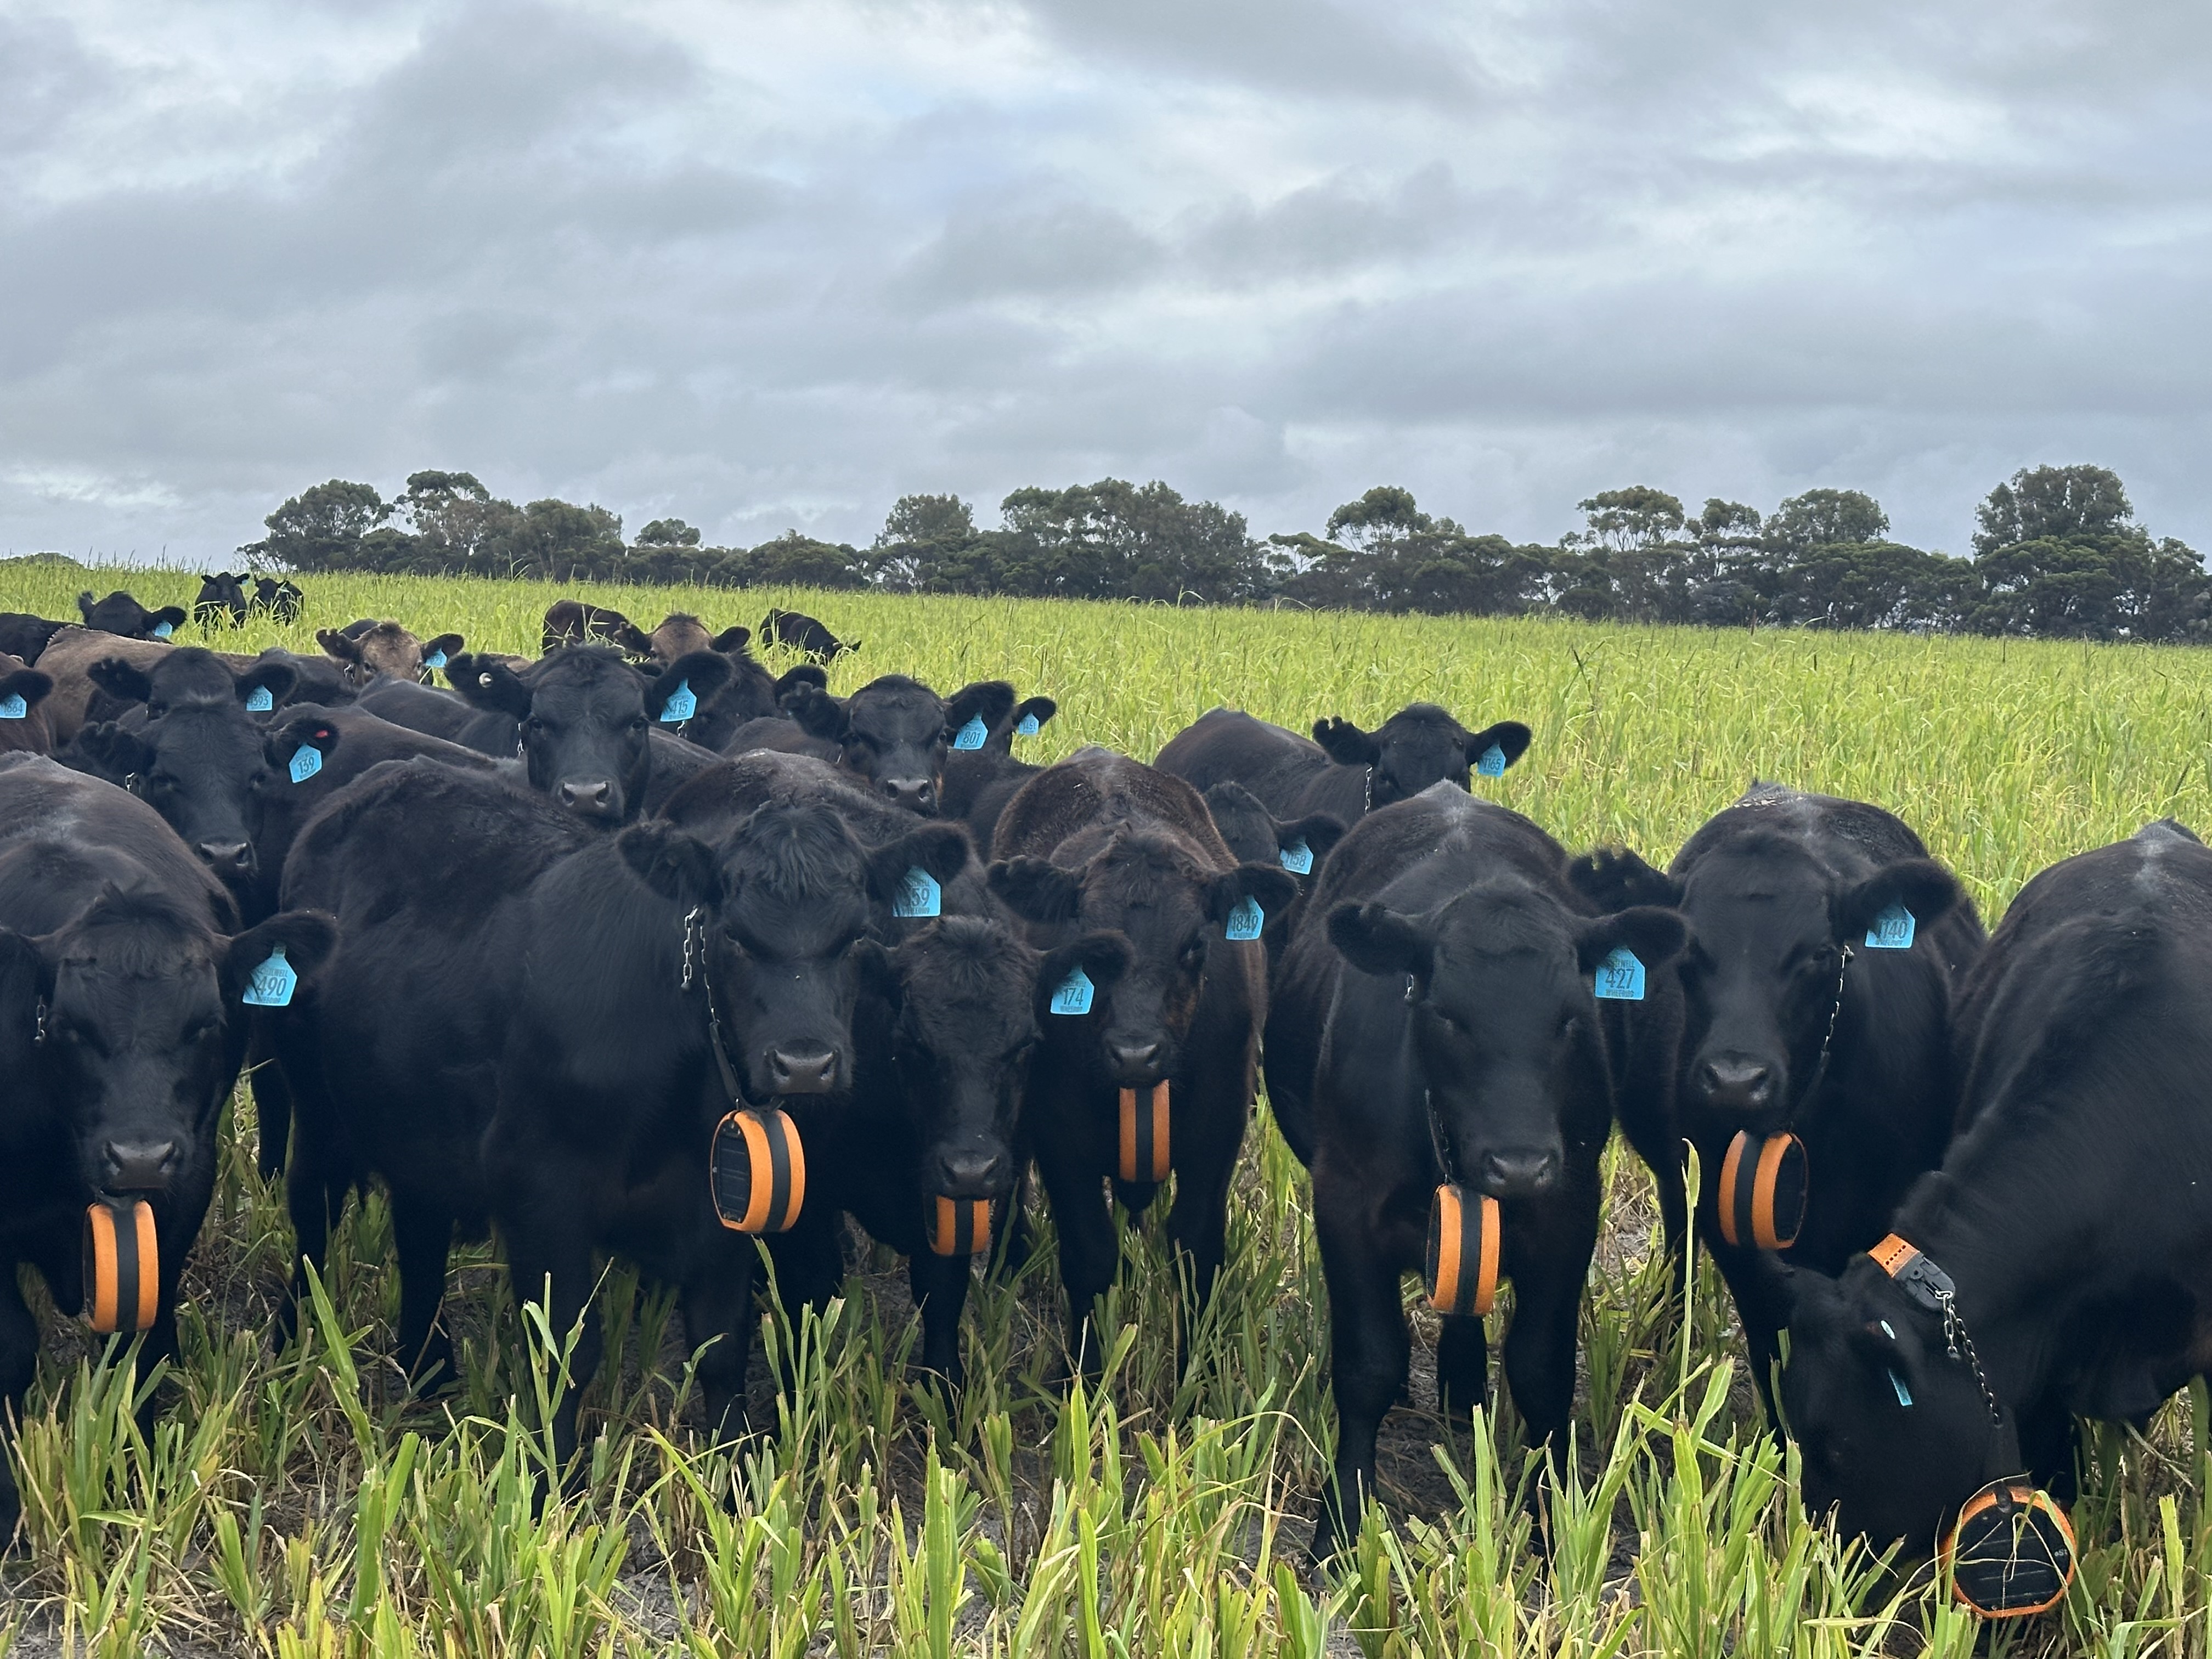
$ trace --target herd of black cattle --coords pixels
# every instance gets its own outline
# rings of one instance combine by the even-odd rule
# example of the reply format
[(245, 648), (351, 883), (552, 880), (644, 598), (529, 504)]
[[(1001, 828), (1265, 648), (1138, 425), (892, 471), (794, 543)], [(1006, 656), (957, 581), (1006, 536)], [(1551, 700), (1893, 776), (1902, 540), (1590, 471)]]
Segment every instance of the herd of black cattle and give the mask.
[[(1999, 1562), (1961, 1592), (1991, 1613), (2047, 1606), (2066, 1581), (2075, 1417), (2142, 1419), (2212, 1356), (2212, 852), (2171, 820), (2060, 863), (2027, 884), (1994, 935), (1911, 830), (1881, 806), (1761, 784), (1716, 814), (1662, 871), (1619, 848), (1574, 857), (1535, 823), (1471, 792), (1522, 757), (1530, 732), (1413, 703), (1370, 732), (1331, 717), (1306, 738), (1236, 710), (1209, 711), (1147, 763), (1094, 747), (1042, 768), (1013, 751), (1057, 709), (1000, 680), (939, 692), (894, 674), (836, 698), (811, 663), (774, 678), (732, 630), (677, 615), (648, 633), (595, 606), (556, 605), (534, 661), (370, 620), (318, 635), (326, 656), (229, 656), (160, 639), (180, 618), (119, 595), (84, 605), (88, 627), (0, 617), (0, 1255), (39, 1268), (57, 1302), (173, 1353), (177, 1278), (210, 1200), (222, 1103), (250, 1060), (264, 1170), (285, 1174), (303, 1281), (349, 1192), (386, 1190), (401, 1279), (400, 1358), (424, 1389), (454, 1373), (441, 1310), (450, 1243), (496, 1225), (518, 1295), (549, 1297), (554, 1329), (584, 1321), (574, 1382), (597, 1369), (596, 1263), (618, 1255), (677, 1289), (712, 1432), (742, 1431), (759, 1234), (788, 1301), (825, 1303), (841, 1282), (844, 1217), (909, 1259), (926, 1366), (955, 1382), (973, 1256), (1020, 1250), (1032, 1170), (1056, 1225), (1073, 1370), (1097, 1370), (1091, 1316), (1122, 1249), (1109, 1196), (1140, 1213), (1174, 1174), (1168, 1234), (1200, 1305), (1223, 1263), (1228, 1194), (1263, 1066), (1276, 1125), (1306, 1167), (1328, 1293), (1339, 1450), (1316, 1550), (1349, 1535), (1374, 1479), (1376, 1428), (1409, 1375), (1402, 1276), (1422, 1272), (1442, 1319), (1436, 1373), (1449, 1414), (1484, 1401), (1490, 1295), (1514, 1285), (1503, 1370), (1532, 1438), (1564, 1449), (1611, 1125), (1654, 1170), (1668, 1246), (1686, 1251), (1686, 1145), (1698, 1155), (1695, 1235), (1726, 1277), (1769, 1407), (1801, 1444), (1807, 1501), (1879, 1543), (1994, 1548)], [(0, 1389), (20, 1412), (39, 1337), (12, 1271), (0, 1279)], [(811, 618), (775, 617), (778, 635), (826, 657), (844, 647)], [(574, 1387), (556, 1407), (556, 1449), (575, 1448)], [(19, 1502), (0, 1458), (0, 1528)]]

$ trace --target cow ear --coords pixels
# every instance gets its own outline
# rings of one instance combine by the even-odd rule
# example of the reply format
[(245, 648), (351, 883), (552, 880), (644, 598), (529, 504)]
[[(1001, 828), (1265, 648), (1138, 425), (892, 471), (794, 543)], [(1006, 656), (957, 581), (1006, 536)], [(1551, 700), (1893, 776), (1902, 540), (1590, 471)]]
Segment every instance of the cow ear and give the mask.
[(149, 633), (154, 626), (167, 622), (173, 629), (183, 625), (188, 619), (188, 613), (185, 608), (174, 605), (170, 605), (149, 613), (146, 617), (146, 625)]
[(356, 638), (338, 630), (324, 629), (318, 629), (315, 635), (316, 641), (326, 654), (337, 660), (349, 665), (358, 665), (361, 660), (361, 647)]
[(1023, 920), (1047, 926), (1073, 920), (1079, 913), (1082, 886), (1079, 873), (1060, 868), (1042, 859), (1025, 856), (995, 862), (989, 866), (987, 878), (991, 891)]
[(809, 686), (819, 690), (826, 690), (828, 680), (826, 671), (818, 665), (805, 663), (795, 665), (776, 678), (774, 683), (775, 696), (781, 703), (803, 686)]
[(26, 668), (0, 676), (0, 701), (20, 696), (27, 708), (33, 708), (52, 692), (55, 683), (51, 676), (35, 670)]
[(712, 638), (711, 648), (716, 652), (734, 654), (745, 649), (751, 636), (751, 629), (741, 625), (736, 625), (725, 629)]
[(1357, 970), (1379, 976), (1410, 975), (1425, 984), (1431, 974), (1434, 949), (1433, 939), (1425, 921), (1376, 902), (1341, 904), (1329, 913), (1328, 927), (1331, 943)]
[(1347, 832), (1345, 824), (1333, 814), (1317, 813), (1293, 821), (1274, 821), (1279, 847), (1285, 851), (1303, 842), (1313, 856), (1315, 871), (1318, 870), (1319, 864)]
[(1928, 858), (1895, 860), (1856, 885), (1842, 890), (1832, 898), (1831, 908), (1837, 939), (1843, 944), (1856, 945), (1886, 911), (1900, 903), (1923, 928), (1945, 915), (1963, 896), (1956, 878), (1941, 865)]
[(1654, 868), (1633, 851), (1618, 848), (1601, 848), (1570, 861), (1566, 872), (1569, 885), (1601, 912), (1613, 913), (1635, 906), (1679, 907), (1683, 896), (1681, 883)]
[(1001, 680), (973, 683), (959, 690), (945, 704), (945, 731), (947, 741), (972, 720), (981, 720), (987, 732), (995, 731), (1008, 721), (1016, 701), (1015, 689), (1010, 683)]
[(1050, 722), (1057, 712), (1057, 702), (1049, 696), (1035, 696), (1018, 702), (1012, 710), (1013, 724), (1018, 726), (1025, 720), (1033, 720), (1039, 729)]
[(698, 838), (667, 824), (649, 820), (629, 826), (617, 836), (617, 848), (628, 866), (653, 891), (671, 902), (689, 906), (714, 904), (719, 901), (722, 885), (719, 865), (713, 849)]
[(1041, 961), (1036, 991), (1036, 1012), (1041, 1018), (1048, 1012), (1051, 1000), (1079, 967), (1097, 990), (1107, 989), (1122, 977), (1134, 961), (1134, 951), (1125, 933), (1109, 931), (1094, 931), (1046, 953)]
[(700, 705), (726, 684), (733, 672), (729, 659), (709, 650), (687, 653), (666, 666), (647, 687), (645, 697), (649, 715), (658, 720), (668, 698), (673, 695), (679, 684), (687, 687)]
[(447, 678), (464, 700), (478, 708), (507, 714), (519, 721), (529, 718), (533, 692), (507, 664), (489, 655), (479, 657), (463, 654), (448, 661)]
[(125, 702), (144, 702), (150, 699), (152, 690), (149, 676), (136, 665), (120, 658), (108, 658), (94, 663), (86, 671), (88, 678), (98, 688)]
[(271, 732), (264, 742), (264, 751), (270, 764), (279, 771), (289, 769), (299, 749), (312, 745), (326, 759), (339, 743), (341, 735), (337, 728), (320, 716), (302, 714), (290, 720), (280, 728)]
[(1464, 745), (1464, 752), (1469, 765), (1477, 765), (1493, 747), (1501, 751), (1505, 767), (1510, 768), (1527, 751), (1533, 735), (1528, 726), (1517, 721), (1501, 721), (1470, 736)]
[[(118, 784), (131, 775), (151, 769), (155, 757), (153, 749), (140, 737), (114, 722), (99, 722), (82, 728), (70, 748), (74, 756), (89, 763), (84, 769)], [(67, 763), (71, 756), (60, 757)]]
[(1651, 906), (1636, 906), (1583, 922), (1577, 937), (1577, 962), (1581, 973), (1592, 974), (1616, 949), (1627, 948), (1649, 971), (1671, 961), (1686, 948), (1690, 936), (1686, 923), (1678, 911)]
[(797, 688), (783, 702), (787, 713), (810, 737), (830, 742), (841, 742), (848, 730), (848, 716), (844, 703), (830, 696), (818, 686), (807, 684)]
[(909, 869), (921, 867), (941, 884), (951, 881), (967, 868), (973, 856), (973, 846), (964, 829), (952, 822), (922, 824), (895, 842), (868, 854), (870, 889), (884, 902), (891, 902)]
[(422, 653), (425, 659), (438, 655), (441, 651), (449, 661), (463, 653), (467, 647), (465, 636), (457, 633), (446, 633), (421, 641)]
[(1248, 899), (1260, 906), (1263, 917), (1279, 915), (1293, 902), (1300, 891), (1296, 878), (1278, 864), (1244, 863), (1209, 880), (1206, 900), (1208, 918), (1218, 925), (1228, 926), (1233, 909)]
[(642, 657), (653, 655), (652, 639), (634, 623), (625, 620), (610, 630), (608, 637), (611, 641), (628, 654)]
[(278, 659), (258, 663), (239, 676), (236, 681), (237, 696), (241, 703), (250, 704), (255, 692), (265, 689), (270, 696), (271, 708), (286, 702), (298, 688), (300, 676), (297, 670), (289, 663)]
[(88, 590), (79, 592), (76, 603), (86, 625), (89, 626), (96, 603), (92, 592)]
[(1312, 728), (1314, 739), (1336, 763), (1351, 765), (1372, 765), (1381, 758), (1381, 747), (1373, 737), (1349, 721), (1333, 716), (1316, 721)]
[(301, 981), (311, 981), (327, 961), (337, 941), (338, 931), (335, 918), (317, 910), (299, 909), (282, 912), (232, 938), (228, 944), (221, 975), (225, 1003), (236, 1004), (243, 995), (252, 972), (268, 960), (278, 946), (283, 947), (285, 960)]

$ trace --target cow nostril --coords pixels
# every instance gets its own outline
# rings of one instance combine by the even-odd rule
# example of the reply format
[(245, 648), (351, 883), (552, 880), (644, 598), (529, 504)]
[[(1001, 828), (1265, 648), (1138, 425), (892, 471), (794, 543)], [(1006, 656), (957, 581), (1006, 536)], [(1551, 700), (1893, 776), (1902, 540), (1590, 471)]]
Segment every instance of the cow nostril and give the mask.
[(1158, 1041), (1139, 1044), (1109, 1043), (1110, 1054), (1117, 1066), (1127, 1072), (1139, 1072), (1156, 1064), (1161, 1052), (1161, 1045)]
[(557, 787), (557, 797), (563, 806), (602, 809), (609, 804), (611, 790), (611, 783), (603, 780), (591, 782), (564, 781)]
[(1486, 1155), (1483, 1166), (1485, 1184), (1494, 1195), (1531, 1193), (1549, 1187), (1558, 1173), (1559, 1159), (1555, 1152), (1494, 1152)]
[(106, 1186), (113, 1191), (162, 1189), (168, 1185), (177, 1163), (178, 1144), (174, 1139), (154, 1143), (122, 1143), (110, 1140), (103, 1147)]
[(945, 1155), (943, 1163), (945, 1196), (956, 1198), (987, 1197), (994, 1195), (1002, 1185), (1006, 1158), (1003, 1152), (960, 1152)]
[(767, 1055), (772, 1091), (781, 1095), (830, 1092), (836, 1085), (838, 1057), (830, 1050), (799, 1053), (775, 1048)]
[(1704, 1063), (1698, 1076), (1701, 1088), (1713, 1103), (1754, 1109), (1765, 1105), (1773, 1093), (1773, 1068), (1762, 1062), (1723, 1055)]
[(204, 862), (218, 870), (241, 871), (250, 869), (253, 863), (252, 844), (246, 842), (203, 842), (198, 844), (197, 849)]

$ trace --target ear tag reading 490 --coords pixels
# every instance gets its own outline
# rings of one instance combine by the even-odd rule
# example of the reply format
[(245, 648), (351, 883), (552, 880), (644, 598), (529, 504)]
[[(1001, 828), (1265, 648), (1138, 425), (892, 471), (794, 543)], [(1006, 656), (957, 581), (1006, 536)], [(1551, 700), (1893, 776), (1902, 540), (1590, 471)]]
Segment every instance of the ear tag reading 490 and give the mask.
[(1248, 894), (1230, 911), (1225, 926), (1225, 936), (1230, 941), (1255, 940), (1261, 936), (1264, 925), (1264, 912), (1257, 902)]
[(0, 700), (0, 719), (20, 720), (27, 718), (28, 708), (27, 702), (21, 694), (16, 693)]
[(1638, 958), (1626, 946), (1617, 946), (1598, 964), (1594, 975), (1594, 994), (1598, 1000), (1642, 1000), (1645, 998), (1646, 969)]
[(1292, 843), (1279, 849), (1279, 862), (1285, 870), (1297, 874), (1310, 874), (1313, 869), (1314, 854), (1308, 841), (1302, 837)]
[(1486, 749), (1478, 761), (1476, 769), (1481, 776), (1495, 778), (1502, 776), (1506, 769), (1507, 760), (1501, 746), (1494, 744)]
[(449, 658), (444, 650), (441, 649), (427, 654), (422, 659), (422, 666), (426, 669), (436, 669), (445, 667)]
[(938, 917), (941, 913), (941, 885), (933, 875), (918, 866), (912, 866), (902, 878), (892, 906), (893, 915), (902, 918), (921, 918)]
[(697, 698), (686, 682), (680, 680), (664, 702), (659, 717), (661, 723), (679, 723), (692, 718), (696, 712)]
[(245, 700), (244, 706), (248, 712), (270, 712), (274, 707), (273, 693), (267, 685), (259, 685), (252, 689)]
[(1041, 729), (1040, 723), (1034, 714), (1026, 714), (1021, 718), (1015, 729), (1018, 734), (1026, 736), (1037, 735)]
[(285, 947), (280, 945), (272, 947), (271, 955), (252, 970), (242, 1001), (248, 1006), (270, 1007), (289, 1006), (297, 983), (297, 973), (285, 958)]
[(1088, 1014), (1093, 1005), (1095, 987), (1079, 965), (1073, 969), (1053, 994), (1048, 1006), (1052, 1014), (1070, 1016)]
[(956, 750), (978, 750), (983, 747), (988, 735), (988, 728), (979, 715), (974, 716), (956, 732), (951, 746)]
[(321, 751), (312, 744), (302, 744), (294, 753), (288, 769), (289, 776), (295, 784), (303, 783), (319, 773), (324, 764)]
[(1865, 944), (1869, 949), (1910, 950), (1915, 940), (1916, 921), (1911, 913), (1900, 902), (1895, 902), (1879, 914), (1865, 936)]
[(151, 630), (151, 637), (159, 640), (168, 640), (173, 632), (173, 624), (166, 619), (156, 623)]

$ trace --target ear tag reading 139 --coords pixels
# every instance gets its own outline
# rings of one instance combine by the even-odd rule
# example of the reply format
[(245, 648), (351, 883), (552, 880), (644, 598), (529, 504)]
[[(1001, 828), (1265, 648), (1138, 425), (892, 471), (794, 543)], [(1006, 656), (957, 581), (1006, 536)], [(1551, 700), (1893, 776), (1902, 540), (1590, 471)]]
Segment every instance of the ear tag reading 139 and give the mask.
[(956, 750), (979, 750), (983, 747), (988, 735), (988, 729), (979, 715), (973, 717), (956, 732), (951, 746)]
[(151, 630), (151, 637), (159, 640), (168, 640), (173, 632), (173, 624), (166, 619), (156, 623)]
[(1617, 946), (1598, 964), (1594, 975), (1594, 994), (1598, 1000), (1644, 1000), (1645, 996), (1646, 970), (1638, 958), (1626, 946)]
[(322, 769), (323, 759), (320, 750), (312, 744), (303, 744), (295, 751), (288, 769), (289, 776), (295, 784), (304, 783)]
[(274, 707), (273, 694), (267, 685), (258, 685), (250, 690), (245, 701), (244, 706), (248, 712), (270, 712)]
[(1893, 903), (1878, 915), (1865, 937), (1866, 946), (1875, 949), (1904, 950), (1912, 947), (1916, 934), (1916, 921), (1912, 915), (1901, 902)]
[(938, 917), (941, 913), (941, 886), (938, 880), (926, 870), (915, 866), (910, 867), (900, 882), (892, 906), (893, 915), (902, 918), (921, 918)]
[(1225, 936), (1230, 941), (1257, 940), (1261, 935), (1264, 925), (1264, 912), (1256, 901), (1248, 895), (1230, 911), (1225, 926)]
[(441, 649), (425, 655), (422, 660), (422, 665), (426, 669), (436, 669), (445, 667), (448, 660), (447, 654)]
[(1302, 837), (1292, 843), (1279, 849), (1279, 858), (1283, 868), (1295, 874), (1310, 874), (1313, 869), (1314, 854), (1308, 841)]
[(21, 693), (9, 695), (5, 699), (0, 699), (0, 719), (20, 720), (27, 718), (28, 708), (27, 702)]
[(1023, 715), (1015, 730), (1018, 734), (1026, 736), (1037, 735), (1041, 729), (1040, 723), (1034, 713)]
[(297, 974), (286, 959), (284, 945), (273, 946), (270, 956), (252, 970), (242, 1000), (246, 1006), (270, 1007), (289, 1006), (297, 983)]
[(1056, 1015), (1083, 1015), (1091, 1012), (1096, 988), (1079, 965), (1072, 969), (1067, 977), (1053, 994), (1048, 1006), (1051, 1012)]
[(664, 702), (659, 717), (660, 723), (680, 723), (693, 717), (696, 711), (697, 699), (686, 681), (680, 681)]
[(1479, 758), (1476, 769), (1480, 775), (1494, 778), (1502, 776), (1506, 769), (1507, 761), (1501, 746), (1492, 744)]

